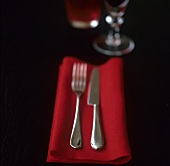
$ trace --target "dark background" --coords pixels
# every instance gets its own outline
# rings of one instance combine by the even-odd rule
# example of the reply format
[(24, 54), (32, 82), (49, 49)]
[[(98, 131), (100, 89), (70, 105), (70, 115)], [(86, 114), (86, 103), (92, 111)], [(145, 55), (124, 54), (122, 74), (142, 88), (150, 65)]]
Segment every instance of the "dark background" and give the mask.
[[(46, 163), (47, 153), (51, 127), (57, 82), (58, 70), (59, 65), (62, 61), (64, 56), (71, 55), (94, 64), (100, 64), (111, 58), (98, 53), (93, 49), (91, 44), (94, 38), (100, 34), (108, 30), (108, 26), (104, 20), (105, 12), (103, 12), (99, 27), (95, 29), (85, 30), (80, 30), (72, 28), (67, 22), (64, 5), (64, 0), (30, 1), (25, 0), (1, 0), (1, 7), (1, 87), (0, 94), (1, 108), (1, 166), (17, 166), (21, 165), (25, 166), (76, 165), (74, 164)], [(169, 79), (170, 41), (170, 0), (131, 0), (127, 9), (125, 16), (125, 22), (122, 27), (122, 32), (134, 39), (136, 46), (134, 51), (123, 57), (124, 61), (124, 69), (125, 91), (126, 109), (128, 130), (130, 145), (132, 152), (132, 160), (125, 166), (141, 166), (152, 165), (165, 166), (170, 165), (169, 157), (170, 133), (170, 83)]]

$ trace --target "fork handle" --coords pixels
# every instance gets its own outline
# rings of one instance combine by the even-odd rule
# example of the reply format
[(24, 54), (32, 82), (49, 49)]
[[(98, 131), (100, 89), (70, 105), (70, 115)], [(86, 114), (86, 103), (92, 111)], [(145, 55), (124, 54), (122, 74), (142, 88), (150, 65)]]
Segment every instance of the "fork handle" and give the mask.
[(74, 120), (72, 131), (70, 139), (70, 145), (74, 148), (80, 148), (82, 145), (82, 139), (81, 132), (80, 117), (79, 109), (80, 97), (78, 96), (77, 95), (76, 108)]
[(99, 115), (99, 106), (95, 104), (93, 106), (93, 124), (91, 138), (91, 145), (93, 149), (97, 150), (102, 148), (104, 143), (103, 136), (101, 128), (100, 120)]

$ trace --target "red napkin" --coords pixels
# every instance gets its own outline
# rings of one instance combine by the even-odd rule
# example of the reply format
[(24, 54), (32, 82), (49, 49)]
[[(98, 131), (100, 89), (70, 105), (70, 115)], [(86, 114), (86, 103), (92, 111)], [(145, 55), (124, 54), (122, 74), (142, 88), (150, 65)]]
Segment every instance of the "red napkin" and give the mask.
[(105, 145), (103, 149), (97, 151), (91, 148), (90, 144), (91, 132), (92, 128), (93, 110), (92, 106), (87, 105), (88, 87), (90, 76), (92, 69), (97, 66), (90, 64), (87, 65), (88, 70), (87, 73), (87, 87), (85, 92), (82, 96), (80, 102), (80, 111), (82, 131), (82, 141), (83, 145), (82, 148), (75, 149), (70, 146), (70, 137), (74, 118), (76, 102), (76, 96), (73, 92), (71, 88), (72, 72), (72, 67), (74, 62), (83, 62), (73, 57), (65, 57), (59, 71), (58, 84), (57, 88), (55, 105), (49, 147), (48, 153), (47, 162), (79, 163), (87, 163), (110, 164), (116, 164), (114, 165), (122, 164), (128, 162), (131, 158), (131, 154), (127, 136), (126, 124), (125, 109), (124, 97), (123, 82), (123, 59), (119, 58), (113, 58), (109, 60), (105, 63), (98, 66), (100, 74), (100, 118), (104, 136)]

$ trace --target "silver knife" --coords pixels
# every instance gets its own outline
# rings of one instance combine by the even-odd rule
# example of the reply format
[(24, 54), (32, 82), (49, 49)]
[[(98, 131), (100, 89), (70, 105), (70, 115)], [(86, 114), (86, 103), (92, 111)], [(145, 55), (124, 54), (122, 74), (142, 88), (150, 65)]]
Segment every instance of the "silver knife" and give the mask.
[(94, 68), (91, 75), (90, 84), (88, 95), (88, 104), (93, 106), (93, 123), (91, 137), (91, 145), (95, 150), (100, 149), (103, 147), (104, 143), (103, 136), (101, 128), (100, 120), (99, 115), (99, 107), (100, 93), (99, 76), (99, 72), (98, 68)]

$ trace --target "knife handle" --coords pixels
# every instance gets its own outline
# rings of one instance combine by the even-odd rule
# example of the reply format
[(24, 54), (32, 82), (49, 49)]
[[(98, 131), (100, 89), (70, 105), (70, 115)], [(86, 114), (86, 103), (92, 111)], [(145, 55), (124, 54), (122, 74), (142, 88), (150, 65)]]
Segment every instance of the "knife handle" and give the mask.
[(80, 148), (82, 145), (82, 139), (81, 132), (80, 117), (79, 108), (80, 96), (77, 96), (76, 107), (75, 115), (74, 120), (72, 131), (70, 139), (70, 145), (74, 148)]
[(91, 141), (91, 145), (93, 149), (97, 150), (102, 148), (104, 143), (103, 138), (101, 127), (99, 115), (99, 106), (95, 104), (93, 106), (94, 111), (93, 109), (93, 124), (92, 128)]

